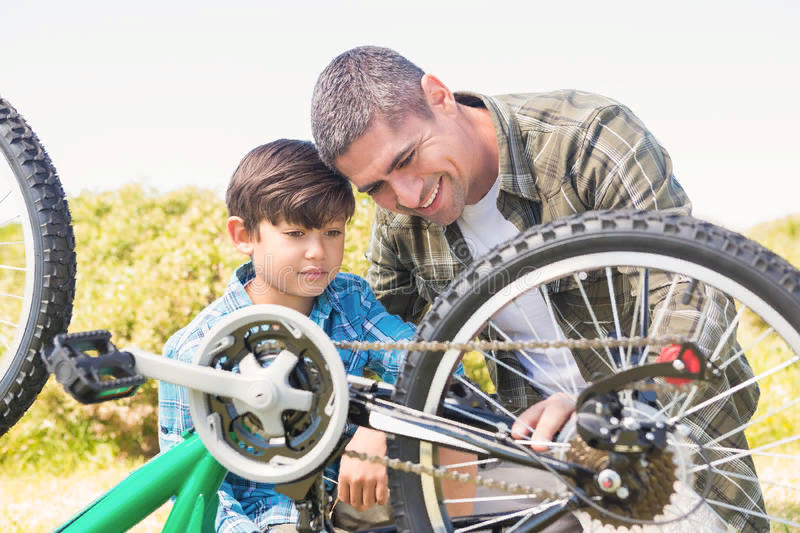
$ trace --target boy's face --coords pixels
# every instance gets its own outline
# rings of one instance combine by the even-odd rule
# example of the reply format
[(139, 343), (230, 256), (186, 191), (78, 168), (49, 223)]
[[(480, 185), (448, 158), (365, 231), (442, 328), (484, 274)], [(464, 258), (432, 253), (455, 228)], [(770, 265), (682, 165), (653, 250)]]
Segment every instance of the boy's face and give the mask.
[(247, 288), (254, 303), (270, 303), (288, 306), (307, 314), (311, 309), (315, 297), (321, 294), (338, 273), (343, 259), (345, 228), (344, 218), (327, 223), (320, 229), (311, 229), (285, 222), (275, 225), (265, 220), (259, 226), (261, 240), (251, 239), (252, 254), (256, 278)]

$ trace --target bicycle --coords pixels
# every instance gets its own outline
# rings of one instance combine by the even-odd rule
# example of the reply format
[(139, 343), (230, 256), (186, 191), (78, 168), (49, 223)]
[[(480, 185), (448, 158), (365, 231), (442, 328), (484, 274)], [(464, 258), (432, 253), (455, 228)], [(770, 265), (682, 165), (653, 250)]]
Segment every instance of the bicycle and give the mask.
[[(301, 531), (327, 529), (327, 498), (320, 471), (344, 451), (343, 428), (348, 420), (390, 433), (387, 457), (354, 456), (388, 465), (394, 516), (399, 531), (540, 531), (573, 513), (588, 529), (643, 526), (662, 531), (696, 529), (757, 531), (800, 529), (796, 465), (800, 432), (792, 417), (800, 398), (790, 395), (800, 367), (800, 273), (782, 259), (738, 234), (684, 216), (653, 213), (589, 213), (531, 229), (473, 263), (438, 299), (419, 328), (415, 343), (399, 345), (410, 351), (397, 387), (345, 374), (336, 348), (365, 348), (335, 344), (304, 316), (283, 308), (253, 307), (229, 316), (208, 335), (193, 365), (184, 365), (133, 349), (118, 351), (107, 332), (61, 334), (49, 343), (19, 344), (29, 367), (39, 363), (30, 353), (44, 347), (42, 361), (72, 395), (84, 402), (108, 401), (133, 394), (147, 376), (189, 387), (195, 429), (182, 443), (162, 453), (59, 528), (57, 532), (125, 531), (168, 499), (176, 497), (164, 532), (212, 531), (218, 486), (228, 470), (273, 485), (299, 502)], [(484, 390), (477, 376), (464, 373), (462, 362), (479, 353), (490, 372), (516, 377), (530, 399), (559, 390), (575, 398), (577, 415), (545, 452), (533, 452), (530, 440), (516, 438), (509, 432), (522, 405), (507, 401), (506, 390)], [(35, 138), (4, 102), (0, 102), (3, 148), (23, 196), (50, 187), (19, 175), (39, 176), (47, 165), (26, 159), (40, 148), (18, 150)], [(527, 319), (529, 294), (542, 298), (545, 322), (560, 325), (548, 339), (539, 331), (504, 330), (503, 311)], [(561, 382), (549, 374), (563, 362), (568, 348), (590, 382)], [(685, 320), (688, 308), (698, 309), (696, 335), (670, 335), (675, 320)], [(735, 410), (737, 424), (703, 429), (703, 417)], [(25, 363), (3, 367), (0, 382), (29, 382)], [(60, 279), (64, 301), (70, 300), (75, 267)], [(21, 415), (24, 394), (1, 392)], [(564, 307), (579, 311), (584, 320), (560, 323)], [(452, 485), (476, 486), (466, 498), (451, 496)], [(735, 375), (734, 369), (747, 371), (745, 352), (757, 368), (752, 378)], [(445, 448), (471, 456), (460, 464), (446, 459)], [(33, 327), (53, 335), (67, 327), (63, 317), (54, 327)], [(761, 385), (760, 410), (754, 414), (754, 384)], [(450, 508), (466, 503), (466, 516), (451, 516)], [(29, 233), (33, 246), (51, 232)], [(523, 478), (539, 471), (549, 476), (534, 482)], [(533, 379), (520, 362), (534, 368)], [(599, 293), (607, 307), (595, 305)]]
[[(410, 350), (398, 387), (346, 375), (335, 348), (377, 348), (363, 343), (336, 345), (305, 316), (280, 307), (255, 306), (233, 313), (208, 334), (192, 366), (135, 350), (118, 352), (104, 331), (59, 336), (46, 359), (51, 370), (75, 397), (90, 403), (130, 395), (147, 376), (189, 387), (194, 433), (149, 463), (57, 531), (124, 531), (173, 495), (177, 498), (163, 531), (206, 531), (213, 526), (216, 488), (227, 470), (274, 486), (300, 503), (300, 531), (324, 531), (328, 525), (321, 469), (342, 453), (344, 424), (348, 420), (390, 433), (388, 458), (354, 456), (388, 465), (397, 531), (539, 531), (573, 511), (587, 528), (648, 526), (660, 531), (695, 529), (726, 531), (729, 523), (743, 531), (798, 529), (797, 479), (776, 480), (761, 460), (794, 464), (800, 434), (795, 426), (749, 450), (737, 438), (779, 414), (792, 414), (797, 397), (710, 436), (697, 429), (696, 415), (756, 383), (773, 386), (777, 375), (797, 376), (800, 344), (800, 273), (774, 254), (732, 232), (685, 217), (656, 213), (591, 213), (528, 231), (476, 263), (439, 298), (420, 328), (416, 342), (400, 345)], [(466, 351), (478, 349), (494, 365), (508, 365), (500, 350), (528, 353), (563, 348), (592, 351), (608, 370), (585, 388), (574, 388), (577, 415), (546, 453), (532, 451), (528, 442), (511, 437), (514, 413), (464, 375), (460, 364)], [(523, 340), (497, 326), (493, 317), (506, 306), (524, 314), (519, 297), (533, 290), (542, 294), (553, 317), (552, 298), (569, 282), (579, 294), (605, 286), (614, 303), (624, 275), (641, 281), (627, 308), (615, 310), (612, 336)], [(731, 303), (718, 344), (708, 350), (702, 338), (678, 338), (664, 334), (636, 336), (635, 331), (659, 332), (670, 316), (660, 302), (688, 302), (699, 297)], [(770, 353), (784, 354), (780, 362), (733, 387), (721, 386), (745, 352), (735, 341), (736, 328), (744, 323), (769, 324), (745, 346), (748, 352), (766, 342)], [(500, 461), (520, 472), (545, 471), (551, 475), (545, 487), (493, 478), (491, 464)], [(446, 482), (477, 484), (467, 516), (450, 518), (447, 507), (465, 500), (449, 498)], [(448, 448), (476, 457), (467, 464), (439, 464), (440, 450)], [(742, 492), (726, 503), (717, 492), (725, 482)], [(486, 507), (528, 500), (535, 503), (506, 511)], [(591, 303), (587, 305), (590, 328), (603, 330)], [(746, 473), (750, 458), (759, 461), (759, 478)], [(490, 467), (477, 476), (474, 467), (488, 463)]]
[(49, 345), (54, 335), (66, 331), (70, 321), (75, 287), (76, 260), (74, 252), (74, 239), (67, 202), (55, 168), (38, 138), (25, 121), (7, 101), (0, 97), (0, 150), (9, 166), (0, 166), (0, 268), (3, 273), (0, 282), (0, 420), (0, 436), (6, 433), (30, 406), (46, 382), (48, 375), (39, 356), (40, 349)]

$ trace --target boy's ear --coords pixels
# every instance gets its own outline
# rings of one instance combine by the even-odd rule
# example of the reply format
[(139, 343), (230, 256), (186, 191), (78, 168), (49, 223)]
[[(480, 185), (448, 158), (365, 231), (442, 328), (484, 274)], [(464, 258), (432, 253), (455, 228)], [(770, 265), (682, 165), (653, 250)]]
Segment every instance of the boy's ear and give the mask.
[(235, 248), (242, 253), (246, 255), (252, 255), (254, 247), (254, 244), (245, 227), (243, 219), (237, 216), (230, 216), (227, 222), (227, 229)]

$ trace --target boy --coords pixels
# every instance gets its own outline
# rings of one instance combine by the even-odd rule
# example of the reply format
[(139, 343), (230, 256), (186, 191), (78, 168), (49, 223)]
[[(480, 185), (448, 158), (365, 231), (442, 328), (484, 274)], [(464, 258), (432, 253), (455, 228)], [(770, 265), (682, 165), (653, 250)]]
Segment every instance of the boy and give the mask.
[[(345, 226), (355, 211), (355, 201), (349, 181), (331, 171), (322, 163), (313, 144), (309, 142), (283, 139), (256, 148), (245, 156), (231, 178), (226, 197), (229, 215), (227, 229), (235, 248), (250, 257), (233, 275), (223, 296), (206, 308), (187, 326), (173, 335), (164, 346), (165, 357), (191, 362), (203, 337), (225, 315), (245, 306), (265, 303), (283, 305), (306, 314), (335, 341), (384, 341), (411, 338), (413, 327), (389, 314), (375, 298), (367, 283), (358, 276), (339, 272), (343, 256)], [(295, 532), (297, 511), (291, 500), (262, 484), (250, 481), (229, 473), (222, 484), (216, 526), (217, 533)], [(340, 503), (336, 507), (334, 522), (337, 526), (359, 529), (389, 520), (388, 505), (371, 509), (371, 517), (353, 512), (388, 503), (388, 490), (385, 468), (343, 457), (338, 475)], [(159, 446), (164, 450), (181, 441), (181, 435), (192, 426), (184, 388), (161, 382), (159, 386)], [(363, 351), (339, 350), (347, 373), (361, 375), (364, 367), (374, 371), (386, 382), (394, 383), (402, 365), (403, 353), (396, 351)], [(385, 455), (385, 434), (365, 428), (358, 428), (346, 449)], [(328, 470), (327, 476), (336, 478), (335, 470)]]

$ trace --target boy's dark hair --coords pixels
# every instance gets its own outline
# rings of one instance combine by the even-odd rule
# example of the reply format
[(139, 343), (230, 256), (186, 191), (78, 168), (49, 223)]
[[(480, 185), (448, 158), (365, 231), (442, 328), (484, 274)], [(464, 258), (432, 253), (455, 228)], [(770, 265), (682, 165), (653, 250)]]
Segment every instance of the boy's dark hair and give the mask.
[(241, 217), (248, 235), (259, 237), (258, 228), (261, 222), (266, 219), (274, 226), (283, 221), (309, 228), (317, 229), (332, 221), (342, 219), (349, 221), (355, 211), (355, 201), (351, 185), (347, 179), (329, 168), (322, 162), (314, 145), (308, 141), (280, 139), (253, 149), (242, 159), (234, 173), (227, 188), (226, 201), (229, 216)]

